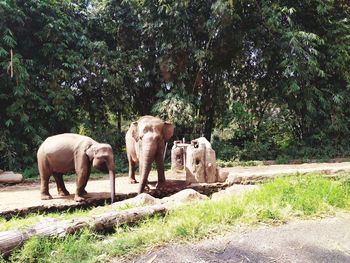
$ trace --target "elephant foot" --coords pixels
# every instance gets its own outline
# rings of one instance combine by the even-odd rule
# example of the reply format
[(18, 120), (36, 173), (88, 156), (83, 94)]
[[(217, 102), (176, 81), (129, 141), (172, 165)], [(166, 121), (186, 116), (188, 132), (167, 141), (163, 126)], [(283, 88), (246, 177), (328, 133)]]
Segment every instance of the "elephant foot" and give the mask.
[(161, 189), (166, 187), (166, 182), (159, 182), (156, 184), (156, 188), (158, 189)]
[(85, 200), (85, 198), (84, 197), (75, 195), (74, 200), (77, 202), (84, 202)]
[(64, 191), (60, 191), (58, 192), (59, 196), (68, 196), (71, 194), (66, 190)]
[(136, 184), (139, 183), (135, 180), (137, 179), (130, 179), (129, 177), (129, 183), (132, 184)]
[(41, 194), (41, 200), (48, 200), (53, 199), (51, 195), (47, 194)]

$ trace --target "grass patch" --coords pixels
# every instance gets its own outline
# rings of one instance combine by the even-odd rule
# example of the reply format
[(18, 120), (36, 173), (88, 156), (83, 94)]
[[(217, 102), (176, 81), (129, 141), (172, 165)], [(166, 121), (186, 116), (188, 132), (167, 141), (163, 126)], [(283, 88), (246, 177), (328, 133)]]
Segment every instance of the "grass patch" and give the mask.
[(230, 167), (243, 166), (247, 167), (256, 166), (263, 166), (264, 164), (264, 162), (262, 161), (256, 161), (252, 160), (248, 161), (244, 161), (233, 159), (229, 160), (225, 160), (217, 159), (217, 165), (220, 167)]
[(0, 218), (0, 231), (7, 231), (13, 229), (24, 229), (41, 221), (48, 217), (63, 220), (85, 217), (102, 214), (106, 212), (124, 210), (132, 207), (130, 204), (125, 206), (111, 209), (111, 206), (106, 206), (94, 207), (87, 209), (75, 209), (62, 212), (57, 212), (46, 214), (31, 214), (25, 217), (14, 217), (9, 220), (3, 219), (5, 218)]
[(126, 226), (117, 228), (114, 234), (107, 236), (99, 236), (87, 230), (75, 235), (59, 239), (32, 239), (13, 254), (9, 260), (11, 262), (104, 262), (114, 256), (129, 256), (143, 251), (151, 247), (171, 242), (194, 241), (210, 236), (219, 234), (232, 229), (239, 225), (252, 225), (262, 223), (283, 223), (294, 217), (306, 218), (328, 214), (331, 214), (340, 209), (350, 211), (350, 181), (349, 177), (339, 180), (334, 180), (316, 176), (307, 176), (280, 178), (265, 184), (259, 189), (249, 193), (240, 198), (230, 197), (216, 201), (206, 201), (184, 206), (168, 213), (165, 217), (156, 217), (147, 219), (134, 226)]

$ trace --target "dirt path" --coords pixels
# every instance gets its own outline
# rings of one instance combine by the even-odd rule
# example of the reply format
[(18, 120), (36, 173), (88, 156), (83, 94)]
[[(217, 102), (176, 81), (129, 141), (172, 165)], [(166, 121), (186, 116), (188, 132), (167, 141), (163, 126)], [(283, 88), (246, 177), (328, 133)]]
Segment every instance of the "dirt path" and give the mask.
[[(11, 186), (0, 187), (0, 211), (4, 211), (16, 209), (27, 208), (37, 206), (72, 205), (77, 203), (73, 200), (75, 189), (75, 182), (66, 182), (65, 184), (67, 189), (72, 195), (65, 197), (58, 196), (56, 186), (54, 182), (50, 182), (50, 192), (54, 199), (44, 201), (40, 200), (40, 184), (36, 182), (31, 184), (24, 183)], [(98, 180), (90, 180), (87, 185), (86, 189), (88, 193), (88, 198), (93, 198), (97, 197), (106, 199), (110, 198), (110, 193), (109, 180), (106, 178)], [(137, 192), (137, 185), (131, 185), (127, 184), (127, 177), (116, 178), (116, 185), (118, 193)]]
[(341, 163), (308, 163), (300, 164), (278, 165), (255, 166), (253, 167), (243, 167), (223, 168), (223, 170), (229, 172), (228, 181), (232, 183), (241, 183), (245, 184), (260, 181), (274, 177), (278, 175), (303, 174), (314, 172), (318, 172), (326, 174), (334, 174), (343, 171), (350, 171), (350, 162), (343, 162)]
[[(194, 244), (170, 245), (158, 250), (154, 250), (148, 254), (126, 262), (181, 263), (200, 263), (249, 262), (283, 262), (304, 263), (313, 262), (317, 263), (324, 262), (334, 262), (341, 263), (350, 262), (350, 213), (344, 213), (332, 218), (300, 221), (294, 221), (285, 225), (274, 227), (259, 227), (255, 229), (242, 230)], [(121, 262), (119, 259), (114, 262)]]
[[(0, 213), (5, 211), (42, 206), (48, 207), (59, 206), (72, 206), (77, 205), (73, 198), (75, 187), (75, 182), (67, 182), (66, 186), (71, 195), (67, 197), (61, 197), (57, 196), (57, 190), (54, 182), (50, 182), (50, 192), (54, 199), (46, 201), (40, 200), (39, 187), (39, 182), (34, 183), (25, 183), (9, 186), (0, 186)], [(223, 168), (229, 173), (231, 177), (240, 177), (247, 178), (250, 176), (272, 176), (278, 174), (286, 174), (312, 172), (316, 171), (318, 172), (333, 173), (341, 171), (350, 171), (350, 162), (345, 162), (341, 163), (318, 163), (291, 165), (277, 165), (246, 167)], [(101, 200), (102, 203), (110, 197), (109, 180), (106, 178), (98, 180), (90, 180), (87, 185), (88, 196), (89, 200)], [(116, 194), (135, 194), (137, 190), (137, 185), (130, 185), (126, 177), (118, 177), (116, 180)], [(175, 179), (184, 182), (186, 176), (172, 173), (168, 170), (166, 173), (166, 179)], [(156, 181), (156, 175), (151, 175), (149, 181)]]

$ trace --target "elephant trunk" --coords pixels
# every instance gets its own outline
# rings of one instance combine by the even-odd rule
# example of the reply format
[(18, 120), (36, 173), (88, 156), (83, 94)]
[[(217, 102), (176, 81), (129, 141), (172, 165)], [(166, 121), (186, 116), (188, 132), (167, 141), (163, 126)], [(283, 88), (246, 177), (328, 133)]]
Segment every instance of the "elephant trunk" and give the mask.
[(115, 198), (115, 174), (114, 170), (109, 170), (110, 188), (111, 186), (111, 203), (113, 203)]
[(154, 159), (154, 155), (155, 149), (144, 149), (142, 161), (141, 166), (142, 167), (141, 172), (141, 178), (138, 191), (139, 194), (143, 192), (144, 189), (148, 182), (148, 177), (151, 169), (152, 163)]

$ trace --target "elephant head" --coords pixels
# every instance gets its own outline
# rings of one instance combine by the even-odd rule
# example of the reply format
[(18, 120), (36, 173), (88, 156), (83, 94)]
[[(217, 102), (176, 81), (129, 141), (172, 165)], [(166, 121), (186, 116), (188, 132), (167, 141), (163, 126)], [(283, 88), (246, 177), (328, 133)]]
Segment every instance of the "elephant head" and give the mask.
[(94, 167), (102, 171), (108, 170), (110, 182), (111, 190), (111, 200), (112, 204), (114, 202), (115, 192), (115, 172), (114, 157), (113, 153), (112, 148), (109, 144), (97, 143), (95, 143), (90, 146), (86, 151), (86, 153), (93, 166)]
[(131, 129), (132, 136), (136, 142), (135, 149), (137, 154), (139, 158), (139, 165), (140, 175), (141, 179), (138, 192), (141, 193), (146, 185), (148, 180), (148, 176), (151, 169), (152, 162), (155, 160), (157, 165), (158, 179), (158, 184), (161, 184), (165, 182), (164, 169), (164, 156), (165, 144), (172, 136), (174, 131), (174, 127), (170, 122), (165, 122), (157, 117), (149, 116), (144, 116), (136, 122), (132, 122)]

